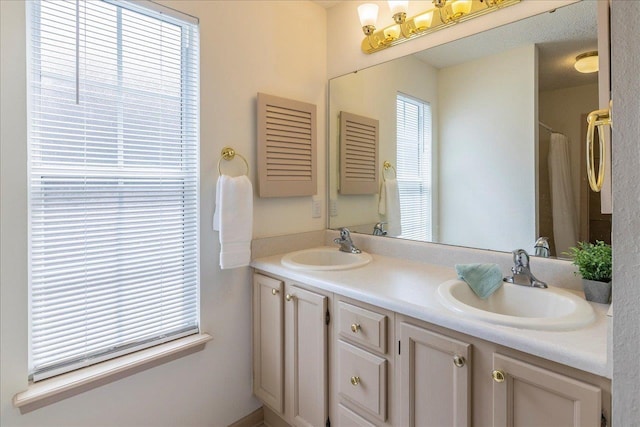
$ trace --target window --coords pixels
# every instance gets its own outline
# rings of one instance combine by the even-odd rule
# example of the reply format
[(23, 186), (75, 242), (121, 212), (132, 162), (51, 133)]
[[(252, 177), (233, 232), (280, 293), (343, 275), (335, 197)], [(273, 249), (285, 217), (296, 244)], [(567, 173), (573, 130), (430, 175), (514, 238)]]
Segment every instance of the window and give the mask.
[(399, 189), (401, 216), (402, 238), (425, 241), (432, 241), (432, 199), (431, 176), (431, 147), (432, 143), (431, 128), (431, 111), (430, 104), (398, 93), (397, 98), (397, 177)]
[(30, 374), (35, 381), (167, 341), (198, 332), (199, 249), (198, 214), (198, 21), (150, 3), (116, 1), (56, 1), (31, 1), (29, 166), (30, 226)]

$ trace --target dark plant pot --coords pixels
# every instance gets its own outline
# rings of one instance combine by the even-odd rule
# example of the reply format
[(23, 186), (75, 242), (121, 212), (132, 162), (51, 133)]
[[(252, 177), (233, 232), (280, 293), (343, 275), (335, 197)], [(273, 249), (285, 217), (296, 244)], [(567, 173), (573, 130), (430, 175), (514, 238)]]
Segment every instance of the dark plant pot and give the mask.
[(611, 281), (607, 282), (603, 282), (591, 280), (582, 279), (583, 288), (585, 295), (586, 300), (593, 302), (600, 303), (609, 303), (611, 299)]

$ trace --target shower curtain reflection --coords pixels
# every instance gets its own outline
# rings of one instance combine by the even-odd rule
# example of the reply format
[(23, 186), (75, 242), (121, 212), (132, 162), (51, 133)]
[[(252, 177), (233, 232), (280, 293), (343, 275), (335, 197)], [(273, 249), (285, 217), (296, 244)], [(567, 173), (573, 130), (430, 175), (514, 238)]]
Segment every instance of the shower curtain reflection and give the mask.
[(551, 134), (548, 158), (549, 178), (551, 193), (551, 201), (553, 216), (553, 230), (556, 255), (562, 256), (563, 252), (567, 252), (569, 247), (574, 246), (578, 239), (578, 218), (574, 200), (574, 191), (571, 180), (570, 156), (568, 139), (565, 135), (555, 132)]

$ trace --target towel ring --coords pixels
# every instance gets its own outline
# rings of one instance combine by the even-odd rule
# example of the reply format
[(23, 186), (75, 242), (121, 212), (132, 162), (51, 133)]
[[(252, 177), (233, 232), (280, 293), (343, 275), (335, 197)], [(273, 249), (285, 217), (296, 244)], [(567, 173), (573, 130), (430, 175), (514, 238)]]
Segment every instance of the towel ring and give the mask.
[[(592, 191), (597, 192), (601, 190), (604, 181), (606, 158), (604, 135), (603, 126), (607, 125), (611, 125), (611, 109), (603, 109), (591, 112), (587, 118), (588, 126), (587, 130), (586, 147), (587, 175), (589, 184)], [(599, 165), (597, 175), (596, 173), (594, 155), (594, 135), (596, 128), (598, 132), (599, 152)]]
[(221, 153), (221, 157), (218, 162), (217, 168), (220, 176), (221, 174), (221, 164), (222, 160), (229, 161), (233, 160), (236, 155), (241, 158), (244, 162), (246, 167), (246, 175), (249, 175), (249, 166), (247, 161), (245, 157), (240, 154), (235, 152), (233, 148), (227, 146), (222, 149)]
[(394, 177), (397, 177), (397, 171), (395, 167), (388, 161), (385, 160), (383, 163), (383, 170), (382, 177), (383, 175), (383, 180), (386, 180), (385, 174), (384, 173), (390, 169), (393, 169), (394, 175)]

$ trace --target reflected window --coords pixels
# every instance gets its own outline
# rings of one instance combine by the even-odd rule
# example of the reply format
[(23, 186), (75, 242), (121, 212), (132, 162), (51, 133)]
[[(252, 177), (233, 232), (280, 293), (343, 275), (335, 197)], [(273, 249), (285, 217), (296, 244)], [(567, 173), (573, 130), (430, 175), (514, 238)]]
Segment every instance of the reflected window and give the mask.
[(432, 241), (432, 188), (431, 184), (432, 156), (432, 117), (429, 103), (403, 94), (397, 94), (397, 177), (399, 189), (402, 233), (400, 237), (413, 240)]

